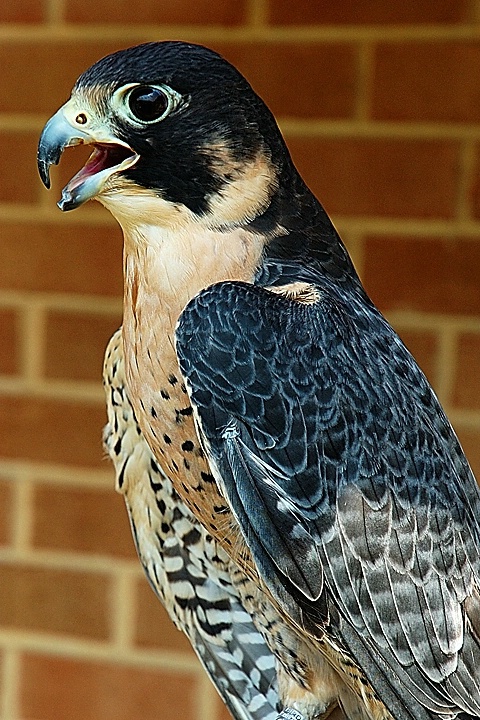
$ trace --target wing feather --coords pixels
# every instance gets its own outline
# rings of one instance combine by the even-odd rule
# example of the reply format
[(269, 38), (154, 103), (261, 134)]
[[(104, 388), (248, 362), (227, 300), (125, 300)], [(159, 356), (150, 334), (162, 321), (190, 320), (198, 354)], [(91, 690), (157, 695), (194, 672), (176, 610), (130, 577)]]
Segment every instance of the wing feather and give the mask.
[[(329, 628), (363, 658), (379, 653), (383, 660), (362, 667), (375, 688), (384, 687), (384, 671), (396, 676), (400, 685), (399, 694), (406, 706), (414, 701), (430, 712), (464, 712), (478, 714), (480, 671), (477, 637), (465, 609), (480, 584), (480, 498), (478, 488), (455, 436), (428, 383), (393, 330), (360, 292), (318, 277), (319, 303), (306, 305), (258, 286), (230, 282), (209, 287), (188, 305), (180, 320), (177, 335), (177, 352), (212, 463), (225, 486), (225, 492), (266, 583), (293, 618), (300, 606), (321, 625), (328, 621), (322, 609), (329, 603), (336, 607), (337, 626)], [(221, 431), (235, 426), (235, 437)]]

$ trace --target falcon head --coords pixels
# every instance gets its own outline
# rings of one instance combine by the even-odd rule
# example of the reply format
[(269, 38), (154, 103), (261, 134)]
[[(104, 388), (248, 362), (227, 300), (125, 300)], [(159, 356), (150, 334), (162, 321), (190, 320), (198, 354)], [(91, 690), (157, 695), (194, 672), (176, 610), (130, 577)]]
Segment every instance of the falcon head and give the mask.
[(45, 125), (38, 147), (38, 167), (43, 182), (49, 188), (49, 166), (58, 163), (65, 148), (80, 144), (92, 145), (92, 153), (85, 165), (64, 188), (58, 207), (70, 211), (93, 197), (103, 203), (123, 225), (144, 214), (167, 224), (181, 222), (182, 217), (205, 220), (211, 227), (235, 226), (254, 219), (264, 211), (278, 186), (281, 169), (289, 159), (282, 137), (269, 110), (238, 71), (215, 52), (200, 46), (178, 42), (161, 42), (144, 44), (117, 52), (102, 59), (82, 74), (75, 84), (70, 98)]

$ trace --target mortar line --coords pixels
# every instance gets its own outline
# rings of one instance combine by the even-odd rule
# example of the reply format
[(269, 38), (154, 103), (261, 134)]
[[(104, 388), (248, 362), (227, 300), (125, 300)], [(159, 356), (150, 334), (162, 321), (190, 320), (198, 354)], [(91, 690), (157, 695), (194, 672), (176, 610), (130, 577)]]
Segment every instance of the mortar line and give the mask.
[(15, 485), (13, 518), (12, 529), (12, 541), (13, 551), (15, 555), (28, 555), (31, 551), (31, 543), (33, 528), (33, 487), (28, 472), (23, 472), (18, 475)]
[(268, 0), (248, 0), (246, 13), (247, 17), (247, 26), (248, 28), (257, 30), (268, 26)]
[(39, 187), (39, 199), (36, 204), (20, 203), (0, 203), (0, 220), (14, 224), (36, 224), (41, 223), (70, 226), (82, 225), (87, 226), (106, 226), (118, 228), (114, 220), (99, 208), (84, 208), (76, 214), (66, 216), (57, 209), (50, 196)]
[(446, 25), (442, 24), (382, 25), (310, 25), (249, 27), (249, 26), (230, 27), (186, 25), (140, 25), (78, 24), (67, 24), (62, 21), (62, 5), (55, 1), (50, 9), (51, 19), (48, 25), (34, 26), (11, 23), (0, 28), (0, 40), (8, 42), (55, 41), (70, 40), (88, 42), (98, 42), (99, 36), (104, 41), (117, 41), (121, 43), (155, 41), (159, 38), (159, 29), (164, 37), (181, 37), (186, 41), (205, 43), (218, 41), (223, 43), (258, 40), (265, 42), (300, 42), (317, 41), (326, 43), (371, 41), (406, 42), (428, 41), (435, 42), (475, 39), (479, 39), (480, 31), (476, 24), (469, 23)]
[(115, 573), (129, 572), (138, 578), (142, 577), (141, 567), (136, 558), (128, 559), (105, 554), (104, 555), (67, 550), (58, 550), (39, 547), (23, 547), (18, 549), (4, 546), (0, 550), (0, 562), (6, 565), (27, 564), (32, 567), (52, 570), (77, 572), (104, 575), (113, 580)]
[(6, 718), (20, 718), (19, 708), (20, 670), (20, 652), (15, 648), (7, 648), (4, 652), (2, 678), (1, 709), (2, 715)]
[[(302, 118), (279, 114), (277, 120), (284, 133), (312, 136), (344, 136), (348, 134), (388, 138), (467, 139), (480, 137), (480, 123), (471, 122), (463, 123), (456, 122), (424, 121), (412, 119), (403, 122), (372, 119), (360, 113), (352, 118)], [(104, 222), (111, 225), (115, 224), (108, 212), (97, 205), (89, 205), (76, 214), (65, 215), (59, 212), (51, 202), (52, 196), (39, 184), (39, 191), (48, 204), (42, 211), (42, 215), (48, 215), (52, 218), (61, 218), (62, 222), (75, 224), (91, 218), (95, 222)], [(32, 132), (40, 132), (48, 115), (16, 112), (0, 112), (0, 130), (5, 133)], [(367, 98), (370, 92), (372, 68), (368, 66), (373, 64), (373, 49), (369, 43), (365, 43), (359, 49), (359, 70), (357, 74), (360, 82), (366, 85), (364, 89)], [(24, 209), (30, 212), (38, 211), (38, 207), (25, 204)], [(6, 208), (11, 208), (13, 204), (5, 204)]]
[(40, 399), (103, 405), (105, 398), (101, 382), (85, 381), (39, 380), (39, 381), (7, 376), (0, 376), (0, 394), (7, 396), (17, 396), (24, 397), (31, 396)]
[(446, 409), (451, 410), (452, 391), (455, 377), (457, 361), (457, 355), (458, 331), (451, 326), (443, 328), (439, 335), (439, 344), (435, 372), (435, 389), (441, 403)]
[(45, 634), (40, 632), (17, 630), (1, 630), (0, 635), (0, 647), (19, 652), (41, 653), (46, 656), (57, 656), (76, 659), (82, 661), (94, 661), (109, 662), (117, 666), (128, 666), (153, 670), (166, 670), (186, 674), (198, 673), (200, 668), (197, 658), (181, 651), (167, 650), (132, 649), (127, 655), (119, 654), (118, 649), (107, 641), (101, 641), (89, 638), (77, 638), (53, 635), (48, 636), (48, 645), (45, 641)]
[(465, 316), (450, 314), (441, 314), (419, 311), (414, 311), (408, 310), (402, 311), (387, 311), (384, 313), (390, 323), (406, 328), (412, 327), (416, 329), (438, 331), (444, 331), (465, 332), (480, 332), (480, 317), (476, 316)]
[(195, 702), (196, 712), (196, 720), (216, 720), (217, 715), (216, 710), (219, 705), (216, 700), (216, 690), (214, 689), (211, 681), (204, 670), (200, 667), (196, 681), (195, 690), (196, 704)]
[(82, 295), (57, 292), (25, 292), (14, 290), (0, 290), (0, 307), (18, 308), (29, 309), (30, 307), (42, 310), (67, 310), (71, 312), (85, 313), (92, 313), (106, 315), (120, 314), (122, 310), (122, 299), (118, 297), (107, 297), (95, 295)]
[(360, 278), (362, 279), (364, 271), (364, 243), (362, 234), (357, 231), (347, 232), (346, 231), (344, 241), (355, 268)]
[[(360, 216), (353, 215), (349, 216), (332, 214), (332, 219), (337, 225), (341, 224), (347, 227), (364, 232), (397, 233), (406, 235), (417, 234), (458, 234), (466, 237), (473, 236), (477, 239), (480, 232), (480, 221), (476, 220), (460, 221), (456, 218), (436, 218), (426, 219), (419, 217), (397, 217), (370, 215)], [(81, 212), (77, 217), (77, 221), (73, 222), (69, 219), (32, 211), (21, 207), (16, 208), (12, 206), (8, 207), (0, 204), (0, 222), (9, 223), (21, 222), (26, 224), (35, 223), (36, 225), (44, 223), (50, 224), (76, 223), (80, 217), (80, 225), (99, 227), (109, 223), (99, 222), (93, 217), (83, 217)], [(85, 296), (77, 294), (76, 297), (98, 297), (100, 302), (106, 302), (109, 298), (102, 296), (89, 295)], [(58, 296), (62, 294), (59, 293), (51, 293)], [(71, 297), (76, 295), (72, 292)]]
[(44, 309), (41, 305), (36, 304), (23, 305), (23, 310), (21, 314), (22, 321), (21, 344), (21, 372), (28, 382), (34, 383), (38, 381), (42, 378), (44, 369), (46, 321)]
[(459, 409), (450, 407), (448, 410), (448, 415), (450, 420), (454, 426), (458, 424), (464, 427), (479, 430), (480, 428), (480, 410), (473, 410)]
[(138, 572), (133, 572), (123, 569), (115, 574), (112, 590), (111, 606), (112, 610), (112, 643), (121, 650), (131, 649), (134, 645), (135, 592), (134, 583), (139, 576)]
[(48, 0), (46, 6), (46, 18), (48, 27), (53, 29), (57, 27), (62, 25), (64, 20), (64, 4), (63, 0)]
[(288, 141), (288, 136), (295, 136), (340, 138), (352, 136), (377, 139), (420, 140), (457, 140), (478, 138), (480, 134), (480, 123), (431, 122), (419, 121), (412, 119), (404, 122), (379, 120), (367, 117), (360, 117), (341, 119), (328, 118), (322, 119), (313, 119), (292, 117), (279, 115), (278, 120), (280, 126)]
[(80, 487), (104, 488), (114, 490), (114, 470), (105, 460), (105, 469), (87, 469), (75, 466), (67, 466), (24, 460), (0, 458), (0, 474), (7, 476), (16, 476), (23, 473), (28, 473), (33, 482), (44, 482), (47, 477), (49, 483)]

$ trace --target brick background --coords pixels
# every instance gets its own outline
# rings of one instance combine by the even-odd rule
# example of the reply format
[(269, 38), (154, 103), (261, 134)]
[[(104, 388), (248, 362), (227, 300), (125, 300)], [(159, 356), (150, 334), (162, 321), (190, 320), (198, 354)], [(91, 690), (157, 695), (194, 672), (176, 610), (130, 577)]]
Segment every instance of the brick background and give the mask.
[(353, 216), (369, 216), (443, 219), (455, 216), (460, 169), (458, 165), (459, 147), (456, 141), (403, 138), (324, 138), (320, 137), (294, 137), (289, 144), (294, 159), (309, 187), (319, 196), (330, 213)]
[(22, 659), (21, 711), (23, 717), (38, 720), (56, 720), (67, 717), (72, 720), (155, 720), (159, 717), (182, 718), (186, 720), (196, 720), (196, 686), (198, 682), (194, 673), (177, 673), (170, 671), (122, 666), (113, 661), (105, 662), (50, 657), (38, 655), (24, 655)]
[(0, 334), (0, 720), (168, 720), (226, 720), (227, 716), (184, 638), (174, 629), (144, 579), (135, 556), (122, 499), (113, 492), (113, 472), (103, 456), (100, 436), (105, 417), (100, 377), (104, 346), (121, 317), (122, 253), (120, 232), (108, 214), (94, 203), (65, 216), (54, 207), (62, 186), (81, 164), (81, 150), (65, 154), (49, 195), (40, 184), (35, 167), (36, 140), (45, 120), (64, 101), (80, 71), (109, 51), (147, 40), (177, 38), (208, 44), (234, 62), (276, 113), (301, 173), (326, 206), (347, 242), (372, 297), (399, 330), (436, 389), (478, 474), (480, 465), (480, 0), (424, 0), (398, 4), (383, 0), (345, 0), (341, 3), (289, 0), (144, 0), (136, 4), (122, 0), (4, 0), (0, 8)]
[(80, 636), (100, 640), (107, 640), (111, 634), (110, 621), (108, 610), (109, 578), (100, 573), (54, 568), (42, 568), (18, 563), (11, 565), (4, 563), (2, 567), (2, 581), (0, 585), (0, 625), (5, 628), (12, 628), (47, 633)]
[(414, 3), (388, 3), (383, 0), (346, 0), (341, 3), (317, 3), (307, 0), (291, 3), (287, 0), (275, 0), (270, 4), (268, 16), (273, 24), (288, 25), (317, 24), (335, 24), (339, 25), (352, 24), (371, 24), (375, 26), (382, 24), (413, 24), (417, 23), (434, 24), (441, 24), (458, 23), (469, 20), (469, 13), (470, 7), (467, 0), (442, 0), (438, 3), (433, 0), (420, 0)]

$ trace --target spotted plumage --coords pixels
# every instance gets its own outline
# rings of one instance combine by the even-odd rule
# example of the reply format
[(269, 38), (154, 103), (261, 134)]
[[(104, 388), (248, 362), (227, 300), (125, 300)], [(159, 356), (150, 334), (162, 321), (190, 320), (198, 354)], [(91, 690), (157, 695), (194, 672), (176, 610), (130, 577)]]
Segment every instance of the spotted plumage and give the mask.
[(121, 330), (111, 338), (105, 355), (104, 382), (107, 403), (108, 423), (104, 431), (104, 445), (115, 467), (117, 490), (124, 495), (136, 548), (150, 584), (178, 628), (185, 633), (228, 707), (237, 720), (274, 720), (277, 716), (278, 695), (275, 660), (232, 584), (229, 557), (196, 520), (175, 491), (170, 480), (161, 470), (143, 437), (128, 398), (125, 382)]
[[(284, 719), (318, 720), (338, 705), (351, 720), (415, 720), (480, 716), (480, 493), (457, 439), (425, 377), (390, 326), (371, 303), (327, 214), (299, 177), (271, 113), (241, 75), (217, 54), (198, 46), (175, 42), (146, 44), (105, 57), (79, 77), (69, 101), (48, 121), (39, 143), (39, 169), (47, 185), (49, 168), (68, 145), (91, 143), (93, 155), (63, 191), (60, 207), (67, 211), (94, 197), (109, 209), (123, 229), (125, 246), (124, 326), (106, 368), (110, 423), (107, 441), (128, 506), (139, 553), (156, 590), (202, 656), (207, 625), (216, 625), (220, 644), (225, 641), (214, 605), (208, 614), (200, 601), (206, 578), (224, 578), (231, 602), (240, 603), (247, 626), (261, 632), (262, 657), (275, 657), (275, 680)], [(226, 681), (229, 698), (237, 697), (231, 673), (221, 668), (224, 655), (212, 641), (210, 674), (219, 687)], [(270, 701), (249, 667), (242, 665), (241, 678), (265, 708)], [(249, 643), (235, 636), (226, 652), (236, 657), (236, 642), (244, 655)], [(159, 541), (168, 535), (176, 550), (171, 557)], [(185, 620), (186, 594), (194, 611)], [(118, 368), (124, 368), (124, 379), (116, 386)], [(183, 576), (194, 566), (201, 575)]]
[[(234, 564), (229, 556), (188, 509), (157, 462), (144, 438), (129, 400), (126, 388), (121, 329), (111, 339), (106, 350), (103, 375), (106, 398), (108, 422), (104, 430), (104, 446), (114, 465), (116, 473), (116, 489), (124, 496), (137, 552), (150, 584), (177, 627), (187, 635), (194, 649), (235, 718), (257, 720), (303, 720), (291, 707), (278, 714), (282, 706), (278, 688), (298, 687), (300, 692), (299, 706), (312, 717), (328, 716), (337, 706), (336, 692), (332, 690), (337, 678), (320, 658), (312, 659), (312, 650), (302, 645), (296, 633), (285, 628), (281, 616), (269, 597)], [(316, 696), (307, 691), (310, 685), (309, 670), (313, 663), (318, 665), (323, 681), (328, 676), (327, 692)], [(355, 686), (360, 681), (353, 663), (345, 657), (345, 670)], [(351, 692), (344, 688), (341, 705), (355, 705)], [(191, 452), (191, 441), (185, 441), (187, 452)]]

